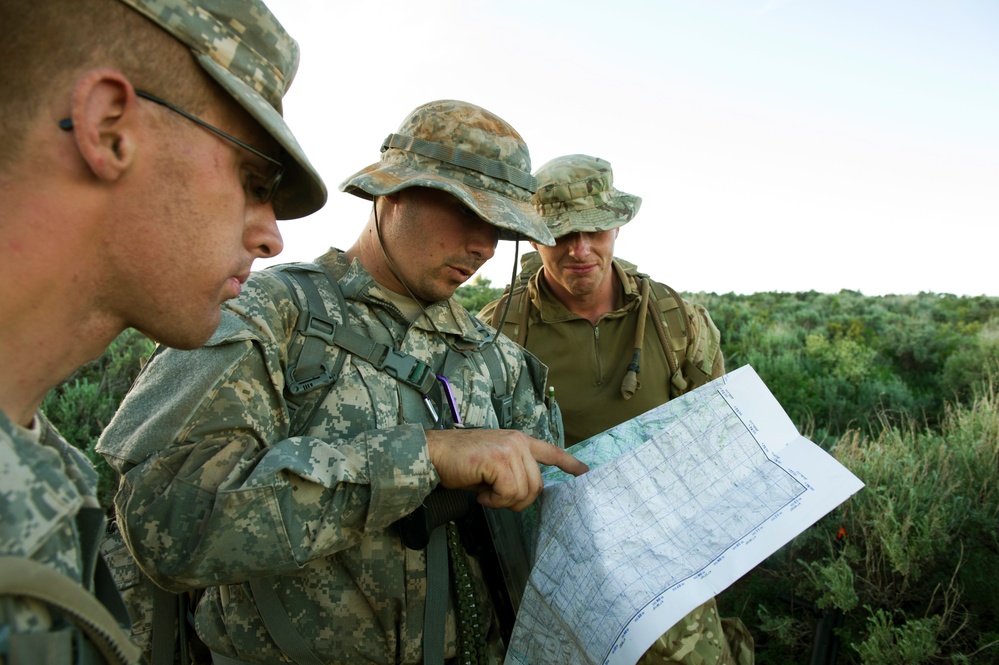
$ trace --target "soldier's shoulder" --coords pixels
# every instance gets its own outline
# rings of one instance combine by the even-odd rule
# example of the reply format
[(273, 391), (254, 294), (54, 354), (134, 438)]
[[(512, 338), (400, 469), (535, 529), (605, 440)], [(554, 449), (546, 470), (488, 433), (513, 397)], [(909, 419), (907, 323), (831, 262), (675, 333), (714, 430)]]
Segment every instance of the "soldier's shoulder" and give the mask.
[(222, 320), (216, 332), (206, 346), (212, 346), (231, 341), (253, 339), (263, 340), (286, 339), (296, 323), (300, 312), (300, 307), (291, 291), (291, 286), (274, 270), (265, 269), (251, 273), (238, 298), (224, 302)]
[(34, 440), (4, 418), (0, 422), (0, 466), (3, 470), (4, 482), (0, 492), (0, 553), (31, 556), (49, 538), (54, 535), (58, 524), (70, 518), (84, 502), (85, 497), (93, 497), (96, 489), (96, 474), (82, 452), (72, 447), (54, 431), (43, 434), (50, 446)]

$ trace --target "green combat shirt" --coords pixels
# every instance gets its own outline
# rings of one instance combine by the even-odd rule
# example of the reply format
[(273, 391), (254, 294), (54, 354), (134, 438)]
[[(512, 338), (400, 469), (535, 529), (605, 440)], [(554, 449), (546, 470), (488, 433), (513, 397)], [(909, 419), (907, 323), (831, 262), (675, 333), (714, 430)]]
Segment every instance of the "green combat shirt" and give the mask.
[[(566, 446), (572, 445), (643, 413), (669, 400), (670, 370), (650, 313), (647, 315), (638, 377), (641, 386), (628, 401), (621, 396), (621, 385), (632, 359), (640, 300), (640, 288), (636, 277), (627, 273), (616, 258), (612, 264), (622, 286), (621, 307), (603, 315), (596, 324), (566, 309), (554, 296), (538, 269), (527, 283), (525, 297), (529, 300), (524, 347), (548, 366), (548, 385), (553, 388), (562, 412)], [(688, 338), (687, 357), (713, 379), (724, 373), (720, 349), (715, 358), (695, 358), (701, 335), (719, 335), (705, 308), (685, 302), (683, 306), (693, 334)], [(500, 300), (486, 306), (480, 313), (482, 320), (489, 321), (500, 306)], [(523, 264), (531, 265), (531, 255), (526, 255)], [(505, 329), (515, 340), (519, 337)]]
[[(416, 391), (356, 356), (348, 355), (335, 384), (318, 409), (306, 434), (290, 438), (284, 389), (289, 344), (298, 314), (284, 283), (269, 270), (254, 273), (239, 298), (224, 305), (222, 324), (205, 348), (183, 352), (168, 350), (153, 357), (102, 437), (98, 450), (124, 475), (116, 504), (127, 543), (152, 580), (171, 590), (209, 587), (196, 612), (197, 633), (216, 653), (254, 662), (284, 662), (260, 620), (247, 579), (272, 576), (280, 600), (312, 651), (325, 663), (422, 663), (426, 578), (425, 551), (406, 550), (393, 523), (415, 510), (440, 481), (429, 456), (424, 430), (432, 425)], [(352, 330), (417, 358), (440, 372), (447, 349), (440, 335), (462, 350), (476, 346), (484, 336), (455, 299), (429, 305), (425, 316), (410, 325), (361, 265), (333, 249), (316, 261), (343, 289)], [(554, 443), (543, 395), (544, 367), (515, 344), (499, 338), (513, 404), (513, 428)], [(499, 422), (491, 402), (491, 380), (480, 352), (448, 375), (464, 426), (495, 428)], [(448, 609), (445, 657), (455, 654), (454, 610)], [(337, 309), (327, 284), (320, 286), (330, 311)], [(473, 559), (469, 559), (479, 585), (484, 585)], [(416, 399), (420, 409), (406, 408)]]

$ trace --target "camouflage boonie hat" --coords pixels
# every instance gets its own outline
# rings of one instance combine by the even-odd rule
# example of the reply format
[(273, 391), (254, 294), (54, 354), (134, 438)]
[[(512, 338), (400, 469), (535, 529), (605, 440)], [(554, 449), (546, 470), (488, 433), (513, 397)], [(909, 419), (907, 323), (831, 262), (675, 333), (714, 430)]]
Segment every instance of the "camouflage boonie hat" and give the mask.
[(461, 101), (443, 100), (421, 105), (407, 117), (397, 131), (383, 140), (381, 161), (360, 171), (341, 183), (340, 190), (370, 200), (377, 196), (389, 195), (409, 187), (424, 187), (442, 190), (452, 194), (484, 220), (497, 227), (499, 238), (507, 240), (529, 239), (544, 245), (554, 245), (554, 239), (530, 202), (537, 183), (530, 172), (531, 164), (527, 146), (519, 134), (506, 122), (483, 108)]
[(641, 205), (641, 198), (615, 189), (613, 185), (613, 175), (610, 163), (602, 159), (580, 154), (575, 154), (554, 158), (539, 168), (535, 175), (538, 180), (538, 189), (532, 201), (555, 238), (575, 232), (596, 232), (614, 229), (624, 225), (636, 215)]
[(291, 159), (281, 158), (286, 170), (279, 188), (274, 197), (273, 205), (277, 219), (293, 219), (313, 213), (325, 204), (327, 191), (324, 183), (305, 155), (282, 116), (282, 99), (296, 74), (299, 62), (299, 47), (261, 0), (120, 0), (152, 21), (190, 48), (200, 66), (234, 98), (279, 144)]

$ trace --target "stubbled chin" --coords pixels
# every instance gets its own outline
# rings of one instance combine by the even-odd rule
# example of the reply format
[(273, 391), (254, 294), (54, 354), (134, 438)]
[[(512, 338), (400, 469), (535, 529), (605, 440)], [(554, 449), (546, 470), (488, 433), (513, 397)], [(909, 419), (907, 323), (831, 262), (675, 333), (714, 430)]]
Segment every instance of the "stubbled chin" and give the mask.
[(579, 277), (575, 278), (570, 278), (566, 280), (567, 290), (574, 295), (578, 296), (583, 295), (587, 295), (593, 292), (596, 286), (594, 280), (589, 277)]
[(189, 350), (196, 349), (202, 346), (210, 339), (217, 329), (221, 321), (221, 308), (217, 306), (210, 312), (206, 312), (196, 321), (192, 319), (183, 324), (175, 324), (169, 327), (160, 327), (154, 331), (140, 331), (158, 344), (181, 350)]

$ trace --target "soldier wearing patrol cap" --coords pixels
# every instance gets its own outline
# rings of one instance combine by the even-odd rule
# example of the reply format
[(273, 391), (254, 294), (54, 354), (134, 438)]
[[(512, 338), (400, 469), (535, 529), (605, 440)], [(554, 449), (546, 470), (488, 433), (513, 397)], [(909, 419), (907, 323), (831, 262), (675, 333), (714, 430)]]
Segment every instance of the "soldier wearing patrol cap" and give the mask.
[(105, 517), (96, 500), (96, 475), (84, 456), (67, 444), (37, 409), (46, 393), (80, 365), (100, 355), (119, 332), (130, 326), (165, 344), (189, 349), (205, 342), (220, 323), (220, 302), (237, 296), (255, 258), (273, 256), (283, 249), (275, 219), (308, 215), (325, 203), (326, 189), (283, 120), (281, 101), (297, 69), (299, 48), (260, 1), (207, 0), (4, 0), (0, 5), (0, 183), (5, 205), (0, 220), (0, 368), (0, 663), (132, 662), (137, 652), (117, 626), (128, 621), (113, 585), (106, 589), (96, 546), (104, 532)]
[[(725, 373), (719, 333), (704, 307), (684, 301), (673, 289), (639, 272), (635, 266), (614, 256), (614, 246), (621, 227), (631, 221), (640, 209), (642, 199), (614, 188), (612, 166), (604, 159), (575, 153), (550, 160), (537, 171), (538, 188), (532, 200), (556, 240), (555, 246), (534, 245), (537, 252), (524, 255), (519, 282), (478, 314), (487, 322), (499, 327), (549, 367), (548, 382), (562, 409), (566, 445), (572, 445), (638, 415)], [(752, 662), (752, 639), (739, 619), (720, 620), (714, 598), (683, 619), (652, 647), (641, 663), (727, 664)]]
[[(510, 125), (489, 111), (465, 102), (445, 100), (419, 106), (381, 143), (381, 159), (347, 179), (340, 189), (373, 201), (367, 225), (349, 251), (332, 249), (312, 263), (255, 272), (240, 297), (227, 306), (220, 329), (203, 350), (159, 353), (148, 365), (103, 436), (97, 449), (124, 475), (116, 506), (135, 555), (154, 580), (170, 589), (210, 586), (197, 608), (196, 629), (219, 663), (272, 662), (385, 663), (501, 662), (503, 653), (490, 587), (453, 523), (429, 531), (429, 544), (404, 540), (404, 525), (438, 488), (468, 488), (483, 506), (520, 510), (532, 503), (542, 488), (538, 461), (578, 474), (586, 468), (557, 445), (559, 420), (543, 400), (544, 368), (532, 356), (471, 317), (451, 295), (493, 254), (498, 238), (525, 238), (544, 245), (553, 239), (529, 200), (535, 188), (527, 145)], [(325, 388), (294, 389), (311, 339), (317, 339)]]

